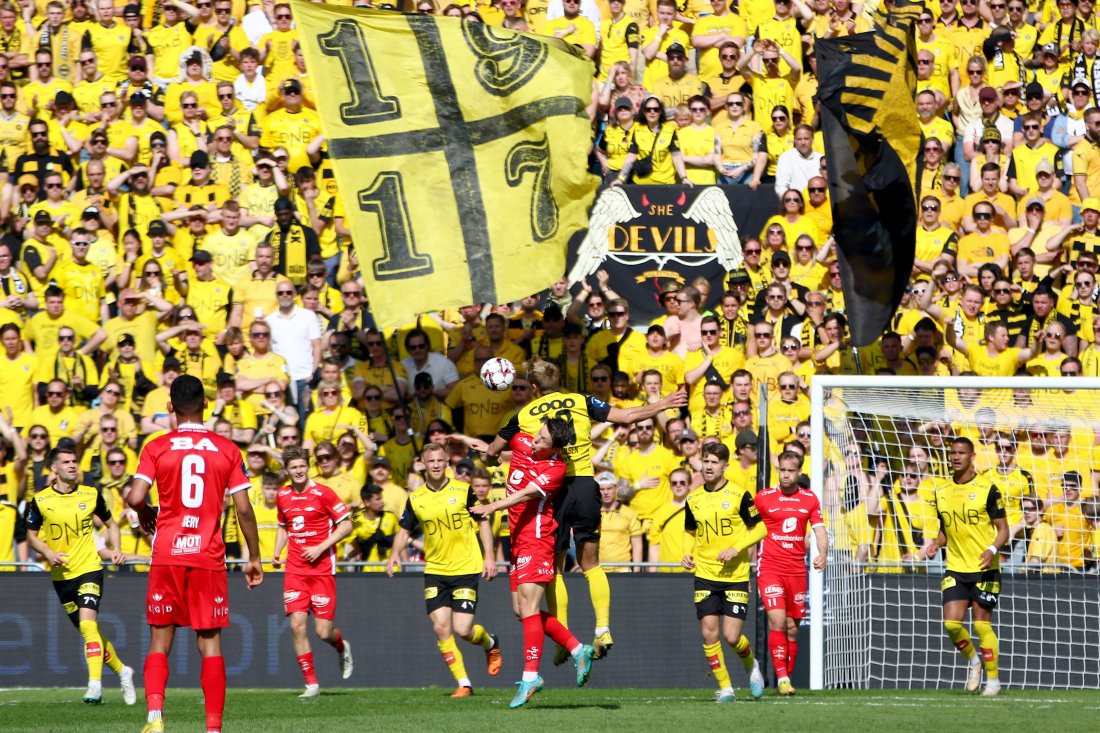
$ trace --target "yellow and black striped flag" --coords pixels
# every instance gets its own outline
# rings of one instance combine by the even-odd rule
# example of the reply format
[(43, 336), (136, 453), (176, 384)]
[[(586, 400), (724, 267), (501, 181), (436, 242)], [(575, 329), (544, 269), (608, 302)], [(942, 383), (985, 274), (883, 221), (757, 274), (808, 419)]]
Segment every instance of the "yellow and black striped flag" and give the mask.
[(820, 115), (824, 141), (836, 242), (842, 277), (846, 312), (853, 342), (860, 347), (872, 343), (886, 330), (899, 304), (910, 275), (915, 252), (917, 217), (916, 193), (920, 190), (919, 174), (922, 167), (922, 137), (914, 102), (916, 73), (912, 22), (916, 15), (908, 7), (892, 13), (872, 31), (835, 39), (819, 39), (815, 45), (818, 60)]
[(417, 313), (478, 302), (509, 302), (543, 289), (564, 274), (569, 235), (587, 225), (587, 213), (599, 181), (586, 170), (592, 130), (585, 110), (591, 99), (592, 63), (566, 43), (448, 17), (335, 7), (294, 0), (294, 14), (343, 204), (375, 322), (383, 329), (412, 321)]

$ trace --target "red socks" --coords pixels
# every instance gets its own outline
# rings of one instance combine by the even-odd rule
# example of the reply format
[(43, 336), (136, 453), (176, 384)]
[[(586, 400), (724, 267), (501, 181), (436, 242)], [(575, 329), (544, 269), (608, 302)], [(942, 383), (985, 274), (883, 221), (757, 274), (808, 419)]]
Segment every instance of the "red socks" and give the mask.
[(524, 672), (538, 672), (542, 653), (544, 630), (542, 617), (538, 614), (533, 614), (522, 619), (524, 646)]
[(334, 637), (330, 644), (334, 647), (337, 652), (342, 654), (344, 650), (344, 641), (340, 629), (336, 628), (334, 631)]
[(780, 679), (789, 677), (787, 662), (788, 658), (788, 640), (785, 630), (778, 631), (774, 630), (769, 630), (768, 635), (768, 644), (776, 677)]
[(167, 682), (169, 677), (168, 656), (161, 653), (152, 653), (146, 656), (144, 664), (144, 679), (145, 695), (147, 703), (147, 712), (159, 712), (163, 710), (163, 704)]
[(787, 642), (787, 665), (788, 671), (793, 671), (798, 651), (798, 643), (797, 638), (793, 639), (788, 637)]
[(222, 719), (224, 710), (226, 693), (226, 676), (223, 656), (210, 656), (202, 658), (201, 679), (201, 686), (204, 694), (206, 714), (206, 726), (208, 731), (220, 731), (222, 726)]
[(540, 611), (540, 615), (545, 634), (555, 642), (572, 652), (580, 643), (562, 623), (554, 616), (544, 611)]
[(308, 652), (297, 657), (298, 664), (303, 675), (307, 685), (318, 684), (314, 666), (313, 656), (312, 652)]

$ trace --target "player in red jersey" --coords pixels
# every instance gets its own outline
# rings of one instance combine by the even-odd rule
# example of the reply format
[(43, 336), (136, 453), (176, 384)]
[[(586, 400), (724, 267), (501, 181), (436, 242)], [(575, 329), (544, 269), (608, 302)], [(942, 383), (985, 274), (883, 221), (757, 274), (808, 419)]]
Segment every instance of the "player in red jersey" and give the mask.
[(278, 527), (273, 556), (275, 568), (282, 566), (282, 549), (288, 546), (283, 596), (286, 613), (289, 617), (294, 650), (306, 684), (302, 698), (314, 697), (320, 694), (306, 627), (307, 617), (312, 610), (316, 635), (339, 653), (342, 678), (349, 679), (353, 669), (350, 644), (343, 639), (340, 629), (334, 627), (336, 600), (335, 567), (336, 557), (335, 546), (352, 531), (351, 513), (331, 488), (314, 482), (309, 477), (309, 454), (303, 449), (292, 446), (283, 451), (283, 462), (291, 482), (279, 490), (276, 499)]
[(557, 451), (572, 441), (573, 427), (561, 418), (550, 418), (533, 437), (523, 432), (515, 434), (509, 443), (512, 453), (505, 499), (470, 508), (473, 515), (488, 517), (500, 509), (508, 509), (513, 563), (510, 576), (513, 610), (524, 626), (524, 672), (510, 708), (518, 708), (544, 687), (544, 683), (538, 672), (542, 653), (543, 637), (547, 635), (571, 653), (576, 667), (578, 688), (586, 683), (591, 671), (594, 648), (580, 643), (555, 617), (540, 609), (547, 585), (555, 578), (555, 530), (557, 526), (554, 516), (553, 495), (562, 487), (567, 465)]
[(806, 566), (806, 535), (808, 526), (814, 530), (818, 552), (812, 563), (815, 570), (824, 571), (827, 562), (828, 540), (817, 497), (809, 489), (798, 486), (803, 456), (793, 451), (783, 451), (778, 458), (779, 486), (763, 490), (755, 497), (755, 504), (767, 530), (758, 558), (758, 590), (764, 601), (769, 627), (768, 643), (774, 666), (780, 695), (788, 696), (796, 693), (788, 677), (797, 657), (797, 637), (800, 620), (804, 617), (808, 574)]
[[(229, 625), (227, 576), (220, 520), (227, 490), (232, 498), (250, 558), (244, 566), (244, 576), (250, 589), (263, 582), (255, 517), (246, 491), (252, 486), (245, 475), (238, 446), (201, 425), (205, 399), (202, 381), (187, 374), (172, 382), (168, 408), (177, 423), (177, 428), (145, 444), (127, 500), (147, 531), (155, 530), (147, 595), (147, 617), (152, 633), (144, 668), (144, 678), (148, 717), (143, 733), (163, 732), (162, 709), (169, 672), (168, 661), (177, 627), (193, 627), (202, 659), (201, 684), (204, 693), (207, 732), (220, 733), (225, 699), (226, 679), (220, 641), (221, 629)], [(159, 514), (145, 502), (152, 483), (158, 485)]]

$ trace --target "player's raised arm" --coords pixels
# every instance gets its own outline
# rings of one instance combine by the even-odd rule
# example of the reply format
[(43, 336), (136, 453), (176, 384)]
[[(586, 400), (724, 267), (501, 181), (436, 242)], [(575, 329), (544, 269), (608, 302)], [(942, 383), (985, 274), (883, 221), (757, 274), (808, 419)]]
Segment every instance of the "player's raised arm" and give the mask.
[(611, 407), (607, 416), (608, 420), (615, 423), (626, 424), (654, 417), (666, 409), (683, 407), (687, 405), (687, 392), (681, 389), (668, 395), (657, 402), (641, 405), (625, 409), (621, 408)]

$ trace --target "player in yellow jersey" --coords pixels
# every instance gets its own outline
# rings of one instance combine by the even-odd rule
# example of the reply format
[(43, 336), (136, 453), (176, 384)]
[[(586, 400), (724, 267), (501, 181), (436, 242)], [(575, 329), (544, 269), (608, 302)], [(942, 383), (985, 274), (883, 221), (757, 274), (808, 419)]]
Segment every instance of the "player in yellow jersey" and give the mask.
[(120, 550), (120, 531), (97, 489), (79, 484), (79, 468), (75, 446), (70, 440), (60, 441), (48, 458), (53, 477), (53, 484), (36, 493), (26, 508), (28, 542), (49, 564), (55, 590), (65, 611), (84, 639), (84, 654), (88, 669), (88, 687), (83, 699), (87, 704), (100, 704), (102, 695), (101, 675), (104, 662), (119, 676), (124, 700), (128, 706), (136, 703), (136, 692), (133, 683), (133, 669), (123, 664), (110, 641), (100, 631), (97, 621), (104, 576), (94, 534), (94, 521), (97, 517), (105, 527), (111, 563), (121, 566), (126, 561)]
[[(487, 452), (488, 461), (494, 462), (519, 431), (534, 435), (545, 420), (554, 417), (570, 421), (576, 440), (563, 451), (568, 464), (565, 482), (555, 497), (555, 518), (558, 524), (558, 574), (547, 590), (547, 605), (561, 623), (567, 627), (568, 596), (561, 575), (571, 538), (576, 543), (578, 563), (587, 580), (595, 616), (595, 646), (598, 659), (614, 644), (610, 632), (610, 591), (606, 574), (599, 561), (600, 496), (591, 461), (591, 426), (593, 422), (610, 422), (624, 424), (653, 417), (666, 409), (683, 407), (687, 401), (686, 393), (681, 390), (672, 393), (657, 402), (624, 409), (614, 407), (600, 399), (587, 395), (560, 391), (561, 372), (557, 364), (535, 357), (517, 368), (518, 375), (531, 384), (533, 398), (512, 417), (495, 437)], [(554, 661), (560, 665), (568, 658), (568, 651), (560, 647)]]
[(703, 649), (719, 687), (715, 697), (718, 703), (734, 702), (735, 697), (721, 647), (723, 637), (737, 653), (749, 674), (751, 695), (758, 700), (764, 694), (764, 678), (754, 657), (748, 639), (741, 633), (749, 602), (750, 548), (765, 537), (766, 530), (749, 492), (733, 486), (725, 478), (730, 456), (729, 448), (720, 443), (708, 443), (701, 448), (703, 488), (687, 497), (684, 526), (693, 536), (682, 562), (685, 568), (695, 572), (694, 600), (703, 638)]
[[(988, 678), (982, 696), (997, 696), (1000, 690), (998, 667), (998, 640), (991, 623), (1000, 590), (999, 553), (1008, 540), (1009, 533), (1004, 504), (1000, 491), (989, 473), (978, 475), (974, 467), (974, 445), (968, 438), (955, 438), (950, 445), (951, 479), (938, 486), (935, 493), (935, 503), (940, 525), (939, 534), (927, 549), (927, 557), (934, 557), (941, 547), (947, 546), (947, 564), (942, 586), (945, 633), (968, 661), (967, 692), (974, 693), (980, 687), (983, 664)], [(981, 653), (979, 658), (969, 634), (963, 624), (968, 608), (978, 637)]]
[(468, 642), (482, 647), (486, 653), (489, 675), (498, 675), (502, 662), (496, 637), (474, 622), (479, 576), (491, 581), (497, 574), (495, 559), (490, 551), (483, 556), (482, 548), (493, 548), (493, 540), (490, 522), (484, 518), (475, 517), (467, 510), (477, 502), (470, 485), (447, 477), (448, 455), (446, 448), (437, 443), (427, 443), (421, 453), (425, 484), (409, 496), (387, 564), (387, 573), (390, 577), (400, 569), (403, 554), (414, 530), (419, 526), (423, 533), (425, 567), (424, 578), (427, 613), (437, 636), (437, 646), (458, 684), (452, 698), (463, 698), (473, 695), (472, 683), (467, 675), (462, 656), (455, 639), (455, 634)]

